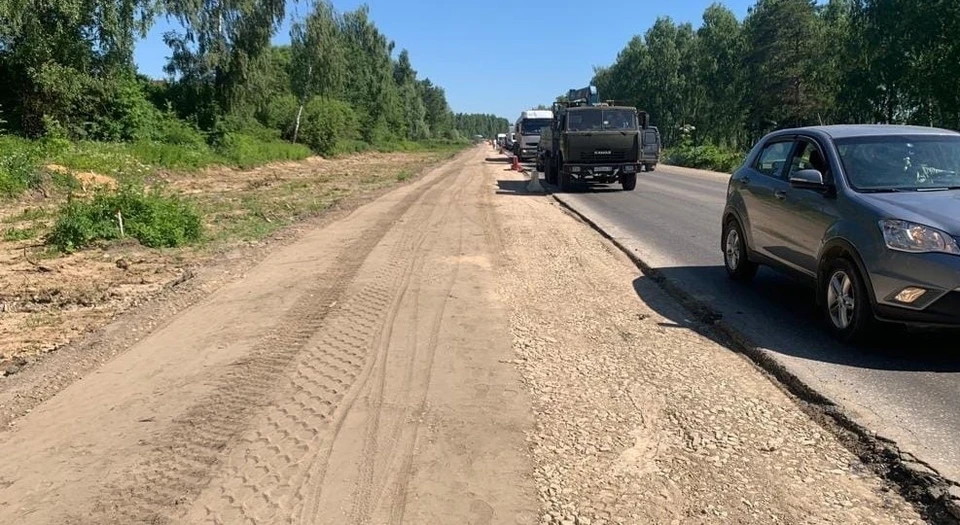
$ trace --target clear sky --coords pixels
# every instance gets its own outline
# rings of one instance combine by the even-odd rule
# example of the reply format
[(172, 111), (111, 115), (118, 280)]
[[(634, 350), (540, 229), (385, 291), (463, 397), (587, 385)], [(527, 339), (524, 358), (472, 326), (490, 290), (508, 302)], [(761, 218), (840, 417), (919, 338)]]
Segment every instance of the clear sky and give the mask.
[[(428, 78), (445, 89), (448, 101), (455, 112), (490, 113), (515, 120), (521, 111), (542, 103), (549, 104), (560, 93), (589, 84), (594, 65), (609, 65), (632, 36), (645, 33), (658, 16), (670, 16), (677, 22), (690, 22), (699, 28), (703, 11), (715, 0), (527, 0), (507, 2), (480, 2), (470, 0), (333, 0), (334, 5), (341, 13), (366, 3), (378, 28), (396, 43), (397, 52), (406, 47), (420, 78)], [(136, 48), (136, 61), (141, 73), (160, 78), (169, 52), (161, 37), (173, 25), (160, 18), (148, 36)], [(725, 4), (742, 19), (756, 0), (724, 0)], [(304, 16), (310, 8), (308, 1), (288, 5), (288, 18)], [(276, 43), (289, 43), (289, 20), (273, 38)], [(569, 38), (556, 37), (556, 30), (569, 34)]]

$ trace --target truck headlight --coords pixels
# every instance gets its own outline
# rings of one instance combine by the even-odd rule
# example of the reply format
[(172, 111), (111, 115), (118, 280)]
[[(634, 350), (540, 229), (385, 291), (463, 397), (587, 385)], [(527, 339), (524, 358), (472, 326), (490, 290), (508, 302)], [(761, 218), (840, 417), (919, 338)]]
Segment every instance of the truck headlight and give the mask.
[(885, 243), (888, 249), (911, 253), (929, 253), (933, 252), (960, 255), (960, 248), (952, 236), (940, 230), (927, 226), (906, 221), (886, 219), (879, 222)]
[(636, 166), (632, 164), (629, 164), (624, 166), (624, 172), (627, 173), (634, 173), (636, 170)]
[(578, 166), (571, 166), (570, 168), (570, 172), (577, 173), (575, 172), (580, 172), (580, 167)]

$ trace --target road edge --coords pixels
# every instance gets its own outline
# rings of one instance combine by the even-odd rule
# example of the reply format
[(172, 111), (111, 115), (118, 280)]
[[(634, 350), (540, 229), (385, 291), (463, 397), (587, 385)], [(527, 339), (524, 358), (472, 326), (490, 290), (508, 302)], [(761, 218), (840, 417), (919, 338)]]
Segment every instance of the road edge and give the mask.
[(960, 484), (944, 477), (934, 469), (910, 453), (901, 451), (895, 441), (870, 430), (860, 423), (839, 405), (807, 384), (779, 363), (741, 331), (724, 321), (718, 312), (668, 279), (657, 269), (649, 265), (614, 233), (616, 227), (602, 224), (579, 210), (562, 195), (548, 190), (548, 194), (564, 209), (612, 243), (632, 261), (641, 271), (694, 316), (704, 329), (720, 336), (725, 347), (746, 357), (776, 384), (793, 398), (805, 413), (827, 429), (882, 478), (895, 485), (902, 496), (914, 504), (931, 523), (960, 525)]

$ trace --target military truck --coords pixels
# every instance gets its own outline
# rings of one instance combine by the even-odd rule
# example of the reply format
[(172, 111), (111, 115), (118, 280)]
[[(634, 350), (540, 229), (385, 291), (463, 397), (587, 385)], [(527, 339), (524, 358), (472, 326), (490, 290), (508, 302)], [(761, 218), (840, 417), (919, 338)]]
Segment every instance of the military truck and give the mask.
[(648, 114), (631, 106), (617, 105), (614, 101), (601, 102), (596, 87), (590, 86), (582, 89), (569, 91), (567, 101), (554, 103), (554, 117), (550, 125), (542, 129), (537, 160), (537, 170), (544, 172), (548, 183), (556, 185), (562, 191), (567, 191), (574, 183), (620, 183), (625, 191), (634, 191), (636, 184), (637, 174), (642, 168), (642, 132), (650, 128)]

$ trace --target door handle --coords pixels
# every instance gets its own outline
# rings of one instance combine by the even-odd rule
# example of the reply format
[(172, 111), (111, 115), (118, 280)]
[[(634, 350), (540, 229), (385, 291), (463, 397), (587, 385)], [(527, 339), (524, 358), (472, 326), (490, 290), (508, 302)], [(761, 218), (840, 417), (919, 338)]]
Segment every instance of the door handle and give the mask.
[(745, 176), (740, 179), (741, 186), (742, 185), (746, 185), (750, 183), (750, 178)]
[(786, 192), (781, 190), (779, 190), (774, 193), (775, 197), (779, 200), (785, 200), (786, 198)]

